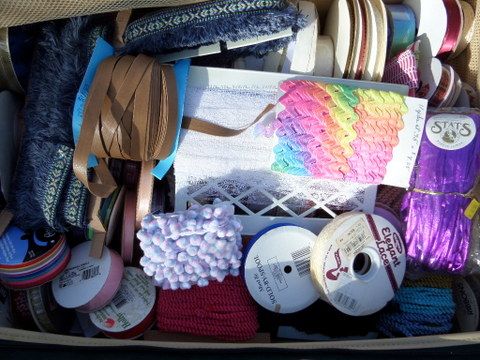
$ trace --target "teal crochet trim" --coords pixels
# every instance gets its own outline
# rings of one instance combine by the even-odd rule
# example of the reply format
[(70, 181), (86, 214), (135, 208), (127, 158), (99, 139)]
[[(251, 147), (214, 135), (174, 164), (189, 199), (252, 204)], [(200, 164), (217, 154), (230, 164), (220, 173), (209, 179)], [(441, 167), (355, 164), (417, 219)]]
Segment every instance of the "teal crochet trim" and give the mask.
[(397, 292), (394, 298), (379, 319), (378, 328), (379, 331), (389, 337), (406, 336), (415, 336), (441, 334), (448, 333), (452, 327), (452, 323), (455, 312), (455, 304), (453, 300), (452, 290), (448, 288), (412, 287), (402, 287)]

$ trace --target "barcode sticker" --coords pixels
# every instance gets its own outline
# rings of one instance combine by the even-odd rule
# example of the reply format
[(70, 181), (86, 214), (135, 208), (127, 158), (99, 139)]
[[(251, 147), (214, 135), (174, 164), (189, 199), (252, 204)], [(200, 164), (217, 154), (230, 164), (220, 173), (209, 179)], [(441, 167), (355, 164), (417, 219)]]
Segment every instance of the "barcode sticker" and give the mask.
[(119, 310), (125, 305), (126, 305), (128, 300), (127, 299), (124, 295), (122, 291), (119, 291), (112, 301), (113, 305)]
[(364, 247), (367, 242), (374, 241), (370, 230), (368, 226), (363, 219), (361, 219), (348, 229), (342, 237), (337, 240), (338, 247), (344, 251), (348, 258), (351, 258), (358, 254), (360, 250)]
[(306, 247), (302, 248), (291, 253), (296, 269), (300, 277), (309, 276), (310, 274), (310, 264), (311, 250), (310, 245)]
[(358, 305), (358, 301), (355, 299), (339, 291), (337, 291), (334, 296), (334, 302), (340, 306), (341, 306), (353, 312), (356, 311)]
[(99, 265), (96, 266), (91, 268), (85, 269), (82, 273), (82, 280), (88, 280), (100, 275), (100, 272)]

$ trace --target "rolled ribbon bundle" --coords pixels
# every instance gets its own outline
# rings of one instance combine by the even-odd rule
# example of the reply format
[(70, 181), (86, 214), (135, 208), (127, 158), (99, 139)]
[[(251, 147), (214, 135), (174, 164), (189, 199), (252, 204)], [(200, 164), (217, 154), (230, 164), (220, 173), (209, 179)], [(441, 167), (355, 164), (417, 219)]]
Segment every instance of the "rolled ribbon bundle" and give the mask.
[(320, 298), (330, 304), (343, 313), (353, 316), (363, 316), (372, 314), (382, 309), (394, 296), (401, 284), (405, 275), (406, 261), (405, 247), (398, 231), (387, 219), (377, 215), (353, 212), (340, 215), (331, 221), (320, 233), (311, 252), (310, 269), (313, 283), (319, 292)]
[(448, 22), (447, 30), (441, 47), (438, 55), (447, 56), (454, 52), (456, 48), (463, 29), (463, 19), (462, 8), (458, 0), (443, 0), (447, 14)]
[[(137, 161), (147, 161), (155, 159), (163, 159), (170, 155), (179, 124), (177, 117), (177, 93), (174, 70), (170, 65), (161, 65), (152, 58), (142, 55), (136, 57), (130, 56), (108, 58), (98, 68), (87, 100), (82, 128), (73, 159), (75, 175), (95, 196), (106, 197), (116, 188), (116, 183), (108, 168), (105, 158), (116, 158)], [(99, 160), (95, 171), (101, 183), (89, 181), (87, 163), (90, 152), (95, 154)]]
[(402, 206), (402, 215), (406, 225), (405, 238), (409, 260), (415, 264), (434, 270), (447, 271), (453, 273), (462, 273), (467, 262), (470, 244), (472, 222), (466, 211), (474, 196), (473, 190), (480, 168), (480, 141), (477, 134), (480, 124), (480, 116), (474, 113), (456, 114), (439, 114), (429, 113), (417, 161), (417, 169), (412, 182), (414, 189), (405, 195)]
[(99, 310), (110, 303), (120, 287), (124, 269), (123, 261), (117, 253), (109, 249), (105, 248), (100, 259), (89, 257), (91, 244), (88, 241), (76, 246), (72, 251), (72, 256), (70, 261), (65, 269), (52, 283), (52, 288), (55, 299), (61, 306), (71, 309), (75, 309), (80, 312), (87, 313)]
[(400, 4), (386, 5), (389, 22), (389, 37), (388, 41), (389, 45), (389, 56), (391, 57), (395, 56), (406, 49), (410, 45), (414, 42), (416, 35), (416, 19), (415, 14), (411, 8), (407, 5)]

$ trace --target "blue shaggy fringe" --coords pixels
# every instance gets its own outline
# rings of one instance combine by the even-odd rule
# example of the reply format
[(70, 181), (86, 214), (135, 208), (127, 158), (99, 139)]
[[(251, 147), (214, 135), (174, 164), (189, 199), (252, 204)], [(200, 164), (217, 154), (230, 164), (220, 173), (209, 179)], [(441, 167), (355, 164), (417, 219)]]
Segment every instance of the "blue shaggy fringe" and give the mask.
[[(47, 172), (60, 145), (74, 147), (71, 122), (74, 101), (87, 66), (94, 42), (100, 30), (94, 27), (93, 18), (81, 17), (72, 19), (59, 23), (48, 23), (44, 25), (34, 55), (24, 109), (24, 121), (25, 129), (9, 204), (14, 214), (14, 224), (26, 230), (37, 229), (47, 225), (39, 201), (44, 195)], [(56, 231), (65, 231), (68, 225), (59, 220)], [(59, 183), (60, 191), (67, 187)]]
[[(188, 23), (176, 28), (150, 34), (133, 40), (126, 43), (122, 51), (129, 54), (144, 53), (155, 55), (162, 54), (187, 48), (194, 48), (219, 42), (230, 41), (236, 41), (262, 35), (267, 35), (291, 28), (295, 33), (306, 25), (305, 19), (293, 5), (287, 5), (284, 9), (267, 11), (237, 14), (200, 23)], [(245, 56), (249, 55), (262, 56), (271, 51), (275, 51), (287, 44), (292, 38), (287, 38), (263, 43), (229, 51), (236, 56)], [(155, 16), (162, 17), (162, 11), (147, 16), (155, 22)], [(144, 18), (138, 21), (145, 21)]]

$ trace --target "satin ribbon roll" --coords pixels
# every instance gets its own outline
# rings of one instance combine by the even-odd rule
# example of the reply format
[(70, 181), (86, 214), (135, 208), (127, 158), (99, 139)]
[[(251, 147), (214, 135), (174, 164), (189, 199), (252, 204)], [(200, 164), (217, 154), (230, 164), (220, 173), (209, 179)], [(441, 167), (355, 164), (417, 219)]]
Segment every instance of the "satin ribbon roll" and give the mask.
[(470, 4), (465, 1), (460, 1), (460, 6), (461, 6), (463, 22), (461, 34), (458, 40), (456, 48), (450, 58), (455, 58), (461, 54), (467, 47), (472, 40), (474, 34), (475, 22), (475, 14), (474, 10)]
[(443, 0), (447, 13), (448, 23), (447, 30), (441, 47), (438, 55), (446, 56), (455, 51), (460, 36), (462, 32), (463, 26), (462, 8), (458, 0)]
[[(95, 76), (86, 104), (83, 123), (78, 144), (75, 150), (73, 164), (75, 175), (95, 196), (106, 197), (117, 187), (115, 181), (108, 169), (105, 158), (112, 158), (139, 161), (161, 160), (170, 155), (178, 125), (177, 93), (174, 70), (170, 65), (161, 65), (153, 58), (142, 55), (136, 56), (118, 56), (109, 58), (100, 65)], [(90, 152), (97, 156), (98, 164), (95, 171), (100, 183), (91, 182), (88, 178), (87, 163)]]
[(393, 57), (404, 50), (415, 41), (416, 33), (416, 21), (415, 14), (409, 6), (405, 5), (387, 5), (387, 10), (389, 22), (389, 37), (388, 41), (389, 45), (389, 57)]

